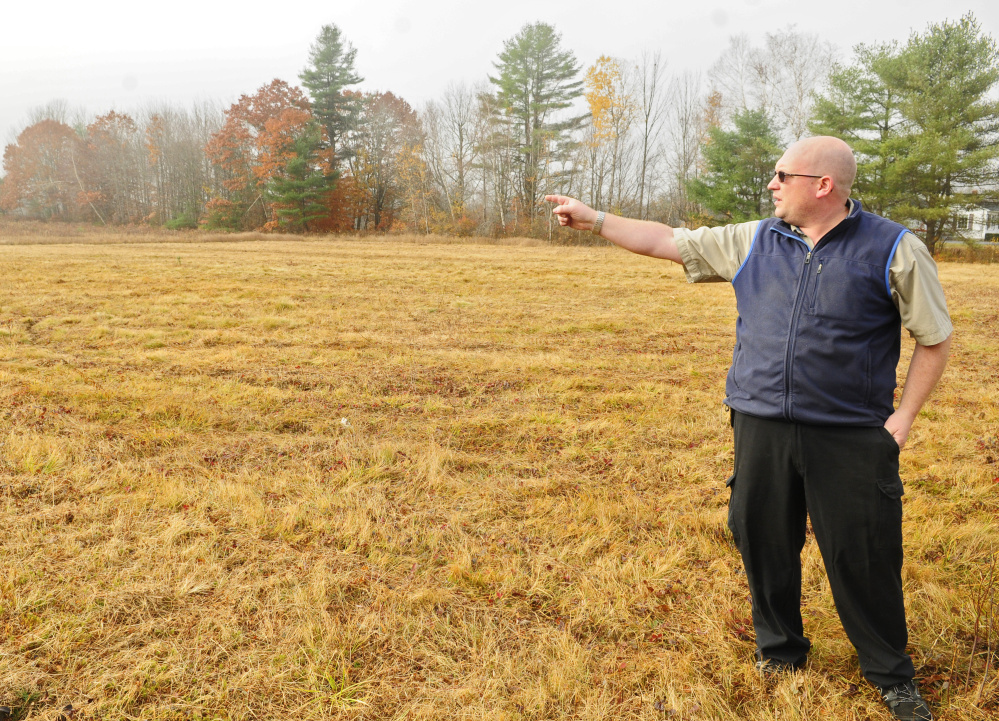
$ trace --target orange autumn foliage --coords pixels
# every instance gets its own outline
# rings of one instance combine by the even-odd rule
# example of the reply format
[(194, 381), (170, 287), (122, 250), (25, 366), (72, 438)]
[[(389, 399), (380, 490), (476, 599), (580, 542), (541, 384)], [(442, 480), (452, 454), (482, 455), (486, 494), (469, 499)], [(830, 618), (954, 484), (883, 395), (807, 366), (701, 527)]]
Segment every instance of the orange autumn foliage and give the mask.
[(354, 176), (348, 174), (339, 178), (333, 191), (322, 200), (328, 211), (327, 217), (321, 219), (315, 222), (315, 230), (322, 232), (332, 232), (337, 233), (354, 231), (356, 227), (356, 219), (365, 213), (369, 196), (364, 188), (360, 186)]
[(16, 211), (28, 217), (49, 220), (75, 220), (79, 215), (80, 205), (78, 195), (81, 189), (74, 165), (83, 152), (83, 142), (71, 127), (55, 120), (47, 119), (33, 124), (20, 133), (15, 142), (5, 147), (3, 162), (6, 177), (0, 188), (0, 210)]
[(229, 108), (222, 128), (206, 144), (206, 154), (223, 175), (221, 185), (225, 194), (212, 199), (206, 207), (217, 224), (229, 227), (261, 227), (274, 220), (273, 213), (262, 192), (266, 183), (286, 166), (294, 138), (312, 118), (308, 100), (300, 89), (276, 78), (250, 96), (244, 95)]
[(148, 214), (149, 189), (147, 183), (143, 142), (138, 125), (129, 115), (112, 111), (93, 120), (86, 130), (87, 140), (86, 167), (85, 171), (87, 204), (104, 220), (111, 223), (124, 224), (137, 222)]

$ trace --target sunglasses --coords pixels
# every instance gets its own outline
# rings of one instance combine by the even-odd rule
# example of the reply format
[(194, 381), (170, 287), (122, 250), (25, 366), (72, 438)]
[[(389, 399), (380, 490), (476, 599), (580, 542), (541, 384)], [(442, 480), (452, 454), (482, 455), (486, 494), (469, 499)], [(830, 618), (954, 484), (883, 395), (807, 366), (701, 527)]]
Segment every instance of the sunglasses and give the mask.
[(795, 173), (788, 173), (784, 171), (777, 171), (776, 175), (780, 183), (785, 183), (787, 177), (799, 177), (820, 178), (825, 176), (803, 174)]

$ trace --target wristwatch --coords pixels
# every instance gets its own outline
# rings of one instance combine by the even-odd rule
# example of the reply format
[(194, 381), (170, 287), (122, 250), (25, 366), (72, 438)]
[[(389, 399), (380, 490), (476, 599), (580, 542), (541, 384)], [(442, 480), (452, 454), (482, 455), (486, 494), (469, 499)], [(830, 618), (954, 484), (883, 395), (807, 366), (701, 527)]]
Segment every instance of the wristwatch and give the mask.
[(606, 213), (603, 211), (599, 211), (595, 222), (592, 228), (591, 232), (595, 235), (599, 235), (603, 224), (605, 219)]

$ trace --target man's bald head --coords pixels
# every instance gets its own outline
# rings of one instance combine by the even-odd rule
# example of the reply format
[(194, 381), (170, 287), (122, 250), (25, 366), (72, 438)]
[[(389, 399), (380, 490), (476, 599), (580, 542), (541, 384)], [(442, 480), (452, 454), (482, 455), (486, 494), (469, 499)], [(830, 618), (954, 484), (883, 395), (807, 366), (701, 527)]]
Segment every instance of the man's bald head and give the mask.
[(830, 136), (817, 136), (803, 139), (791, 145), (785, 153), (784, 158), (789, 162), (793, 161), (795, 167), (808, 169), (799, 171), (811, 174), (829, 176), (833, 179), (836, 195), (845, 201), (849, 197), (852, 185), (856, 176), (857, 165), (853, 152), (849, 145), (841, 139)]

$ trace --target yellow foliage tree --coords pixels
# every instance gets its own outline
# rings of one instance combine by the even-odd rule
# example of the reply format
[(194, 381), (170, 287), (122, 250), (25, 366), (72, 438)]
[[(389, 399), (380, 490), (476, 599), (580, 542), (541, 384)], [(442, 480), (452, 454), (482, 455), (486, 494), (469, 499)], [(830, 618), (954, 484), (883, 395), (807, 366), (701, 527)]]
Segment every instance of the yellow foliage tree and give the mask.
[(620, 62), (603, 54), (587, 71), (584, 81), (585, 90), (584, 95), (591, 113), (595, 139), (599, 141), (612, 140), (615, 136), (617, 123), (615, 122), (632, 104), (623, 87), (623, 72)]
[[(622, 139), (627, 133), (633, 119), (637, 106), (629, 90), (625, 70), (620, 61), (603, 54), (588, 70), (584, 79), (584, 96), (590, 108), (593, 130), (591, 143), (594, 159), (601, 147), (606, 146), (610, 153), (610, 173), (607, 203), (613, 206), (616, 186), (623, 180), (621, 171), (622, 159)], [(603, 172), (601, 168), (599, 180), (595, 185), (593, 202), (600, 202), (603, 188)], [(617, 187), (617, 197), (622, 196), (621, 189)]]

